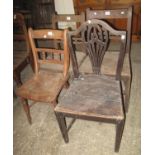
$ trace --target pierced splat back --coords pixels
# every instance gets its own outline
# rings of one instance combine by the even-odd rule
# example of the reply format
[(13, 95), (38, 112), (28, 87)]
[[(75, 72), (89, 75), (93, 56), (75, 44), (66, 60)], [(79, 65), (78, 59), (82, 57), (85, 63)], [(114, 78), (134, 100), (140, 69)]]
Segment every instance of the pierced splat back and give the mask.
[(69, 45), (70, 49), (73, 67), (74, 76), (78, 79), (79, 73), (78, 65), (77, 61), (75, 49), (75, 45), (78, 44), (84, 44), (85, 51), (88, 55), (90, 59), (92, 67), (93, 73), (96, 74), (100, 74), (101, 66), (104, 56), (109, 44), (110, 39), (110, 35), (114, 35), (119, 36), (121, 43), (121, 45), (120, 52), (116, 69), (116, 78), (119, 79), (120, 77), (121, 71), (122, 69), (125, 52), (126, 40), (126, 32), (124, 31), (118, 31), (114, 29), (109, 25), (105, 22), (100, 20), (95, 19), (89, 20), (82, 24), (76, 31), (72, 32), (68, 32)]

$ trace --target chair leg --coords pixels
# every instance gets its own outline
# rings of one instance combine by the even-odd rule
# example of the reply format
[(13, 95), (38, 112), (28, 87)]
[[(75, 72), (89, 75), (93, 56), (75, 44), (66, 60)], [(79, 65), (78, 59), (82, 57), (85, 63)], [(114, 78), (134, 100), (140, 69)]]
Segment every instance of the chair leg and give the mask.
[(130, 93), (131, 83), (131, 77), (126, 77), (125, 81), (124, 79), (125, 89), (125, 97), (124, 101), (125, 111), (128, 112), (129, 104)]
[(124, 128), (125, 121), (123, 120), (118, 122), (117, 121), (116, 128), (116, 133), (115, 146), (115, 152), (119, 152), (120, 146), (121, 141)]
[(56, 116), (59, 126), (59, 127), (61, 131), (61, 133), (63, 137), (65, 142), (68, 143), (69, 141), (67, 127), (66, 121), (64, 116), (60, 113), (55, 112)]
[(27, 117), (29, 124), (33, 124), (32, 123), (30, 112), (30, 108), (28, 102), (28, 100), (26, 99), (21, 98), (23, 107)]
[(64, 86), (65, 89), (68, 89), (69, 87), (69, 82), (67, 81)]

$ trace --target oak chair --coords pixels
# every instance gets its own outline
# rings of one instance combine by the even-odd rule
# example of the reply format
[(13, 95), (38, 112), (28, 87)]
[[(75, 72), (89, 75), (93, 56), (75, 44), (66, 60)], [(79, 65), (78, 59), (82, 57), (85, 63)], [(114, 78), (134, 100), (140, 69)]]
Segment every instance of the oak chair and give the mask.
[[(49, 103), (54, 107), (57, 103), (57, 99), (62, 88), (68, 86), (68, 80), (69, 76), (68, 72), (69, 64), (69, 54), (68, 50), (66, 34), (67, 34), (67, 30), (60, 30), (44, 29), (34, 30), (30, 27), (28, 32), (30, 43), (32, 49), (34, 61), (35, 68), (34, 69), (34, 75), (21, 86), (16, 90), (16, 94), (20, 97), (25, 111), (29, 122), (31, 125), (30, 106), (28, 103), (28, 100), (31, 100), (35, 102), (40, 102)], [(44, 47), (38, 47), (37, 40), (63, 40), (64, 42), (64, 46), (63, 50), (58, 50), (45, 47), (42, 45)], [(60, 60), (55, 58), (55, 59), (48, 57), (44, 56), (48, 53), (61, 54), (63, 55), (63, 59)], [(42, 55), (41, 57), (38, 55)]]
[[(115, 151), (118, 152), (119, 150), (122, 135), (125, 121), (125, 115), (123, 105), (123, 96), (121, 86), (121, 73), (125, 54), (126, 40), (126, 31), (119, 31), (114, 29), (105, 22), (97, 19), (93, 19), (87, 21), (80, 26), (77, 30), (72, 32), (68, 32), (68, 38), (73, 70), (74, 76), (69, 88), (63, 97), (56, 106), (54, 110), (58, 121), (61, 132), (65, 142), (69, 142), (68, 136), (68, 132), (70, 128), (73, 123), (72, 122), (67, 128), (65, 117), (69, 117), (73, 118), (73, 122), (76, 119), (81, 119), (94, 121), (98, 121), (116, 124), (116, 136)], [(104, 63), (104, 57), (110, 42), (112, 39), (112, 35), (119, 37), (119, 40), (121, 43), (118, 60), (116, 64), (116, 73), (114, 76), (106, 75), (101, 74), (102, 59)], [(77, 59), (77, 53), (74, 47), (77, 44), (84, 44), (85, 48), (85, 51), (88, 55), (93, 73), (81, 73)]]
[[(30, 63), (33, 69), (33, 63), (32, 54), (29, 43), (28, 34), (25, 22), (24, 17), (21, 13), (14, 13), (13, 18), (14, 33), (13, 34), (14, 47), (13, 56), (13, 78), (17, 84), (18, 86), (22, 84), (21, 78), (20, 74), (23, 69)], [(22, 48), (18, 46), (21, 45), (22, 45)]]
[[(127, 36), (126, 53), (123, 68), (121, 75), (122, 76), (122, 80), (124, 87), (123, 89), (124, 93), (125, 103), (125, 108), (126, 112), (128, 111), (129, 103), (130, 92), (132, 75), (131, 66), (130, 54), (131, 46), (131, 34), (132, 16), (132, 6), (128, 7), (130, 8), (121, 9), (97, 10), (90, 10), (89, 7), (86, 11), (86, 20), (93, 19), (101, 19), (105, 21), (108, 21), (113, 27), (117, 28), (117, 22), (120, 21), (124, 24), (126, 25)], [(115, 71), (116, 61), (119, 55), (119, 53), (115, 51), (111, 51), (106, 53), (105, 60), (103, 65), (105, 65), (105, 67), (101, 72), (107, 75), (115, 75), (116, 73)], [(81, 66), (85, 71), (85, 66)], [(115, 37), (115, 40), (117, 40), (117, 37)], [(110, 36), (113, 37), (115, 36)]]

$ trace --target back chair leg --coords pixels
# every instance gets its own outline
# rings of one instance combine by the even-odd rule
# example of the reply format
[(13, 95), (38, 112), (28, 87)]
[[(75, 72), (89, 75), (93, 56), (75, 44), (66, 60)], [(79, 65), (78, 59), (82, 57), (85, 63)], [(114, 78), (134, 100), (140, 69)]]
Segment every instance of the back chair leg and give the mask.
[(131, 77), (127, 77), (124, 79), (125, 89), (125, 97), (124, 101), (125, 111), (128, 112), (129, 104), (130, 93), (131, 83)]
[(59, 126), (60, 129), (65, 142), (68, 143), (69, 142), (68, 133), (66, 121), (64, 116), (60, 113), (56, 113), (55, 112), (56, 116)]
[(28, 100), (23, 98), (21, 98), (22, 102), (21, 101), (22, 104), (27, 117), (29, 124), (33, 124), (32, 123), (30, 112), (30, 108), (28, 102)]
[(115, 146), (115, 152), (119, 152), (120, 146), (121, 141), (124, 128), (125, 121), (124, 120), (120, 120), (122, 121), (117, 122), (116, 127), (116, 133)]

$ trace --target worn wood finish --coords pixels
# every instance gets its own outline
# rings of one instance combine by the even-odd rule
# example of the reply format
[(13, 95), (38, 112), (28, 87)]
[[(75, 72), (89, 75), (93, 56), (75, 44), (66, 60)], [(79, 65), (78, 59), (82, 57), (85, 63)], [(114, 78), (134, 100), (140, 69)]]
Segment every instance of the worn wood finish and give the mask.
[[(127, 35), (126, 53), (127, 61), (125, 61), (123, 66), (128, 66), (126, 67), (122, 67), (125, 68), (122, 72), (121, 75), (123, 77), (122, 79), (125, 85), (125, 91), (124, 89), (125, 99), (125, 109), (127, 113), (129, 105), (130, 92), (130, 88), (132, 75), (131, 66), (130, 54), (131, 46), (131, 31), (132, 19), (132, 15), (133, 9), (131, 5), (130, 7), (129, 7), (125, 9), (116, 9), (110, 10), (112, 9), (106, 10), (90, 10), (89, 7), (86, 11), (86, 18), (87, 20), (92, 19), (100, 19), (104, 20), (111, 19), (115, 19), (115, 21), (122, 19), (125, 19)], [(106, 68), (108, 68), (109, 66), (108, 73), (109, 75), (113, 75), (113, 71), (114, 69), (110, 67), (111, 65), (111, 63), (115, 63), (117, 59), (112, 55), (115, 55), (111, 52), (109, 55), (108, 61), (105, 62), (107, 62), (107, 66), (105, 63)], [(106, 74), (107, 74), (106, 70), (105, 72), (102, 72)], [(115, 25), (113, 24), (113, 26), (117, 26)], [(126, 74), (127, 73), (129, 74)]]
[(21, 71), (30, 63), (33, 69), (33, 60), (31, 56), (31, 51), (29, 43), (28, 35), (26, 26), (25, 22), (24, 17), (22, 14), (18, 13), (14, 13), (13, 21), (14, 27), (13, 41), (16, 42), (18, 42), (20, 45), (20, 42), (25, 42), (26, 46), (26, 49), (19, 50), (15, 50), (14, 48), (13, 55), (13, 78), (16, 82), (18, 86), (22, 84), (21, 78), (20, 75)]
[[(16, 90), (17, 95), (22, 98), (23, 103), (25, 111), (27, 115), (29, 122), (30, 123), (31, 123), (30, 108), (28, 104), (27, 100), (31, 100), (37, 102), (51, 103), (54, 107), (57, 103), (57, 99), (59, 95), (59, 94), (63, 87), (67, 86), (68, 82), (69, 74), (68, 75), (69, 63), (69, 55), (67, 39), (67, 30), (58, 30), (46, 29), (34, 30), (31, 28), (29, 28), (29, 33), (28, 31), (30, 43), (32, 49), (35, 67), (35, 71), (33, 76), (22, 85)], [(37, 44), (37, 40), (41, 40), (39, 39), (46, 40), (51, 40), (58, 39), (63, 40), (64, 44), (63, 50), (57, 50), (49, 48), (42, 47), (38, 47)], [(52, 66), (56, 64), (63, 66), (63, 67), (62, 71), (58, 70), (59, 71), (48, 69), (49, 68), (43, 69), (42, 66), (43, 64), (47, 64)], [(63, 54), (63, 61), (58, 60), (54, 60), (54, 58), (49, 56), (44, 56), (47, 54), (46, 53), (54, 53), (59, 54), (59, 53)], [(41, 58), (38, 54), (38, 51), (41, 55)], [(27, 104), (24, 103), (27, 102)]]
[[(121, 73), (125, 54), (126, 40), (126, 31), (118, 31), (112, 28), (110, 25), (103, 21), (95, 19), (87, 21), (80, 26), (76, 31), (68, 32), (69, 47), (70, 49), (72, 61), (72, 65), (74, 76), (73, 81), (72, 81), (68, 90), (54, 110), (65, 142), (69, 142), (68, 136), (68, 132), (71, 125), (67, 126), (65, 122), (66, 117), (71, 117), (74, 119), (78, 118), (88, 120), (94, 121), (98, 121), (116, 124), (117, 129), (116, 132), (116, 142), (115, 151), (118, 152), (120, 147), (121, 138), (122, 136), (125, 119), (125, 115), (123, 107), (123, 96), (121, 86)], [(112, 76), (106, 75), (101, 74), (102, 61), (104, 62), (105, 58), (105, 54), (107, 51), (109, 44), (111, 40), (111, 34), (120, 38), (121, 45), (117, 63), (115, 65), (115, 73), (117, 73)], [(90, 63), (92, 70), (92, 74), (86, 73), (81, 73), (80, 70), (76, 55), (75, 44), (83, 44), (85, 49), (85, 54), (87, 52)]]

